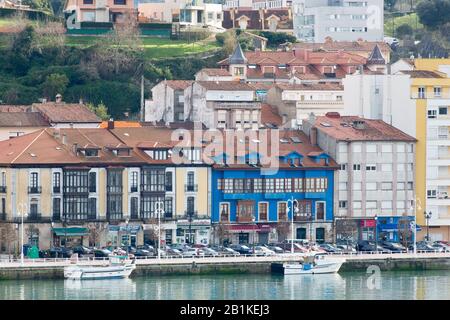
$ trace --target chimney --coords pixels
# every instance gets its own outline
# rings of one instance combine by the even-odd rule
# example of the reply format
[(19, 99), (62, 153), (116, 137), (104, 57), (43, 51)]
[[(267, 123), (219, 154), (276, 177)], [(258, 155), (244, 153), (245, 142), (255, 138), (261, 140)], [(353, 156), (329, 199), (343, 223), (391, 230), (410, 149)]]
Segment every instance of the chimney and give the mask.
[(325, 38), (325, 43), (332, 43), (333, 41), (332, 37), (328, 36)]
[(65, 146), (67, 143), (67, 135), (64, 133), (63, 133), (62, 138), (62, 142)]
[(352, 122), (354, 128), (358, 130), (362, 130), (366, 128), (365, 121), (361, 120), (354, 120), (353, 123)]
[(62, 95), (61, 94), (57, 94), (55, 98), (56, 103), (61, 103), (62, 101)]
[(110, 130), (114, 129), (115, 126), (113, 118), (110, 118), (108, 121), (107, 129)]
[(317, 128), (315, 127), (311, 127), (310, 134), (310, 141), (311, 145), (315, 146), (316, 144), (317, 146)]
[(78, 155), (77, 148), (78, 150), (78, 144), (76, 143), (74, 143), (72, 147), (73, 148), (73, 152), (77, 155)]
[(287, 114), (282, 114), (282, 124), (285, 124), (287, 121)]

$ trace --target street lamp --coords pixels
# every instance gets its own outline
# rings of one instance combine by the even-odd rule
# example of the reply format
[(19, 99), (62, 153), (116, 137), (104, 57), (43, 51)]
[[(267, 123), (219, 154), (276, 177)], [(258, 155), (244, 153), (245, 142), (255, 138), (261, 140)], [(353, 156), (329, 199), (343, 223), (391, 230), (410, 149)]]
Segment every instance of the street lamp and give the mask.
[(165, 213), (164, 212), (164, 203), (163, 201), (159, 201), (155, 203), (155, 210), (158, 216), (158, 256), (158, 260), (160, 260), (161, 248), (160, 250), (161, 242), (161, 234), (160, 230), (161, 222), (161, 214)]
[(256, 220), (254, 216), (252, 218), (252, 225), (254, 226), (253, 229), (252, 241), (253, 247), (253, 255), (256, 256), (255, 247), (256, 230)]
[(54, 223), (52, 220), (51, 225), (51, 239), (50, 248), (54, 247), (53, 246), (53, 241), (54, 243), (53, 236)]
[(128, 232), (129, 228), (128, 230), (129, 223), (129, 219), (128, 218), (125, 220), (126, 226), (126, 231), (127, 241), (126, 250), (127, 256), (128, 258), (129, 250), (129, 230)]
[(376, 253), (378, 253), (378, 234), (377, 225), (378, 217), (376, 213), (374, 217), (375, 223), (375, 246), (376, 244), (375, 249)]
[(427, 234), (426, 241), (430, 241), (429, 230), (429, 220), (430, 220), (432, 216), (432, 212), (430, 211), (428, 214), (425, 210), (424, 213), (424, 214), (427, 224), (426, 223), (427, 229)]
[(18, 213), (20, 214), (21, 218), (21, 263), (22, 267), (24, 263), (24, 249), (23, 251), (24, 243), (24, 216), (27, 216), (27, 204), (25, 203), (20, 203), (18, 206)]
[(299, 209), (298, 200), (297, 200), (292, 197), (290, 197), (292, 198), (287, 200), (288, 203), (291, 202), (292, 209), (291, 224), (291, 254), (295, 253), (294, 252), (294, 215), (299, 212)]
[(189, 234), (188, 238), (189, 244), (191, 244), (192, 234), (192, 228), (191, 230), (192, 225), (193, 217), (194, 212), (192, 210), (188, 210), (187, 212), (189, 224)]

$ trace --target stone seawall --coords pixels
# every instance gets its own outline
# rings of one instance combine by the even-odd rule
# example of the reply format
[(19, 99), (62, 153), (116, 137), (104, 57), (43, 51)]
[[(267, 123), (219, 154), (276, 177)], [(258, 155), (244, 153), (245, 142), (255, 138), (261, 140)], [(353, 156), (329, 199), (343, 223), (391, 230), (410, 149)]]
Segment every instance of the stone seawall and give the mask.
[[(263, 274), (271, 272), (271, 266), (273, 262), (252, 262), (230, 263), (219, 262), (221, 263), (194, 263), (172, 264), (138, 264), (136, 269), (132, 275), (132, 278), (137, 278), (143, 276), (182, 275), (224, 274)], [(387, 257), (382, 259), (352, 259), (345, 262), (341, 268), (340, 273), (356, 271), (366, 271), (369, 266), (374, 265), (379, 266), (382, 271), (408, 271), (431, 270), (450, 270), (450, 258), (446, 257), (433, 257), (416, 259), (412, 258), (405, 258), (399, 259)], [(4, 266), (0, 268), (0, 280), (37, 279), (63, 279), (63, 271), (64, 267), (60, 266), (36, 267), (6, 267)]]

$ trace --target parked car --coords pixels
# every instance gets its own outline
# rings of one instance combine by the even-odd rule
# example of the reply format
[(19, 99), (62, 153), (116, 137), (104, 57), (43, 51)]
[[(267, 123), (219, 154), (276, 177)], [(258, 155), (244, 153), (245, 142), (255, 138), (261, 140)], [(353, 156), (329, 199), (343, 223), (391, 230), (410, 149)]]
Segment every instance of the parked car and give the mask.
[(391, 251), (391, 252), (398, 253), (407, 252), (407, 248), (404, 247), (404, 246), (399, 243), (388, 241), (383, 241), (381, 244), (382, 247)]
[(276, 254), (280, 254), (285, 253), (285, 250), (278, 246), (274, 244), (268, 244), (264, 246), (271, 250), (275, 252)]
[(374, 242), (366, 241), (368, 240), (364, 240), (358, 242), (356, 250), (360, 252), (371, 252), (386, 253), (390, 253), (391, 251), (385, 248), (378, 244), (377, 246)]
[(332, 253), (341, 253), (342, 251), (343, 250), (334, 245), (329, 243), (322, 243), (321, 245), (320, 243), (320, 248), (322, 248), (325, 252)]
[(153, 252), (149, 251), (150, 250), (141, 249), (137, 249), (135, 253), (134, 254), (135, 257), (138, 258), (149, 257), (153, 256)]
[(436, 241), (433, 243), (433, 247), (442, 247), (444, 252), (450, 252), (450, 246), (447, 241)]
[(72, 248), (73, 253), (77, 254), (81, 257), (87, 255), (89, 255), (93, 254), (93, 250), (84, 246), (83, 246), (79, 245), (81, 246), (76, 246)]
[(251, 249), (247, 245), (237, 244), (233, 244), (229, 247), (235, 251), (239, 252), (241, 254), (251, 254)]
[(118, 247), (116, 248), (111, 252), (115, 255), (118, 255), (123, 256), (127, 255), (127, 253), (126, 249), (120, 248), (122, 247)]
[(204, 256), (204, 254), (200, 249), (196, 248), (188, 248), (182, 251), (182, 256), (185, 257), (189, 257)]
[(61, 247), (53, 247), (46, 251), (46, 257), (49, 258), (69, 258), (72, 256), (73, 252), (73, 250), (69, 248)]
[(447, 246), (443, 244), (439, 243), (434, 243), (430, 245), (436, 250), (434, 251), (441, 252), (450, 252), (450, 248)]
[(354, 245), (348, 244), (350, 245), (344, 244), (338, 244), (336, 247), (342, 251), (344, 253), (356, 253), (357, 251)]
[(172, 247), (167, 247), (165, 251), (165, 255), (167, 256), (174, 257), (180, 257), (182, 256), (182, 252), (180, 250), (171, 248)]
[(219, 253), (213, 249), (206, 247), (202, 247), (204, 248), (199, 249), (202, 253), (203, 251), (204, 256), (209, 256), (211, 257), (220, 255), (219, 254)]
[(266, 247), (262, 246), (255, 246), (255, 247), (251, 249), (251, 254), (254, 254), (258, 256), (270, 256), (275, 255), (275, 252), (271, 250)]
[(99, 258), (106, 258), (113, 254), (109, 249), (104, 248), (102, 249), (95, 249), (94, 252), (94, 257)]
[(222, 246), (213, 246), (212, 249), (216, 251), (221, 255), (228, 256), (236, 256), (240, 255), (240, 253), (236, 251), (231, 248)]
[[(294, 253), (304, 253), (309, 251), (308, 249), (304, 247), (297, 243), (293, 243)], [(284, 242), (279, 244), (277, 245), (286, 251), (289, 252), (291, 252), (292, 247), (291, 243)]]

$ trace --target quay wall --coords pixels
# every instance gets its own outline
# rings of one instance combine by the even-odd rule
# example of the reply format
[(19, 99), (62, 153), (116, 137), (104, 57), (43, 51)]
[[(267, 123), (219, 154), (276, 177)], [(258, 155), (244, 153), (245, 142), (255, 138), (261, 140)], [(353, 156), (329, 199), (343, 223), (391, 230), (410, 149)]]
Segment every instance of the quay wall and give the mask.
[[(253, 262), (227, 263), (223, 262), (211, 263), (195, 263), (189, 262), (177, 264), (138, 264), (136, 270), (132, 273), (132, 278), (144, 276), (181, 275), (229, 274), (265, 274), (271, 272), (271, 266), (274, 261), (264, 261), (262, 262)], [(450, 257), (405, 258), (399, 259), (387, 257), (380, 259), (350, 259), (345, 262), (341, 268), (340, 273), (359, 271), (365, 272), (370, 265), (378, 265), (382, 271), (409, 271), (432, 270), (450, 270)], [(0, 280), (45, 279), (63, 279), (63, 272), (64, 266), (56, 266), (13, 267), (3, 266), (0, 267)]]

